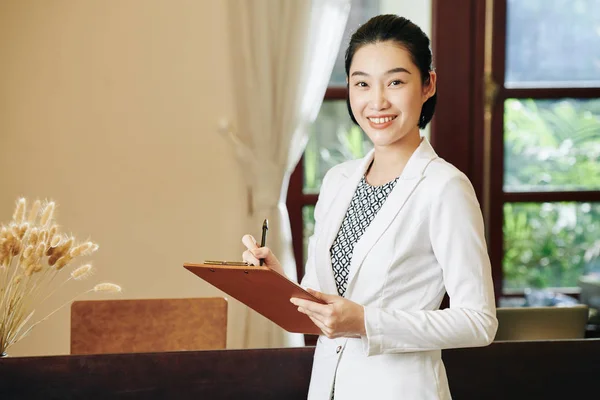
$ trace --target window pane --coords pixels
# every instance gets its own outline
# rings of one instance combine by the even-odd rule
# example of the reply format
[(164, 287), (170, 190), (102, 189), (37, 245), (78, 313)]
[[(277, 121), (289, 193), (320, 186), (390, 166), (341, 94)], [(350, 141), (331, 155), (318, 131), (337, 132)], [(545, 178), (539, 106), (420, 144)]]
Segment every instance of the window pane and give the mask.
[(308, 240), (312, 235), (314, 231), (314, 206), (303, 206), (303, 220), (304, 224), (303, 231), (303, 260), (307, 260), (308, 250)]
[(508, 99), (505, 103), (504, 130), (504, 157), (505, 161), (504, 192), (557, 191), (600, 190), (600, 99), (586, 100), (563, 99), (558, 100)]
[(504, 289), (522, 289), (528, 287), (577, 287), (579, 275), (593, 270), (600, 271), (600, 203), (586, 203), (563, 202), (559, 203), (507, 203), (504, 207), (504, 230), (505, 252), (503, 263), (504, 275)]
[(346, 26), (338, 54), (334, 66), (329, 84), (329, 86), (346, 86), (345, 61), (345, 50), (349, 42), (351, 34), (362, 24), (364, 23), (372, 17), (378, 15), (380, 10), (380, 0), (351, 0), (351, 7)]
[(310, 137), (304, 155), (304, 193), (318, 193), (325, 173), (332, 167), (344, 161), (363, 157), (373, 146), (361, 129), (352, 123), (348, 115), (345, 101), (341, 100), (335, 101), (325, 101), (315, 122), (311, 127)]
[(600, 0), (507, 0), (506, 86), (560, 87), (583, 86), (600, 86)]

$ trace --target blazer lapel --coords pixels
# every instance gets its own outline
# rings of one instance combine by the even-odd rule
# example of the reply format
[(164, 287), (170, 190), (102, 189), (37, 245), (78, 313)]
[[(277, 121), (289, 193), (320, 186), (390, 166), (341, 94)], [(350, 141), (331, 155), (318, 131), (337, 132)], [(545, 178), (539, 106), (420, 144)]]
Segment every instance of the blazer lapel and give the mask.
[[(424, 171), (431, 161), (438, 157), (426, 138), (423, 138), (421, 143), (410, 158), (394, 188), (377, 214), (360, 239), (355, 245), (350, 266), (348, 281), (345, 297), (350, 297), (354, 279), (368, 253), (384, 233), (388, 227), (395, 218), (424, 177)], [(342, 222), (341, 219), (337, 225), (338, 229)], [(347, 208), (347, 204), (343, 211), (345, 212)], [(357, 180), (354, 185), (356, 188)], [(362, 176), (363, 170), (359, 177)]]
[(341, 226), (351, 200), (361, 178), (372, 161), (374, 152), (370, 151), (360, 162), (357, 168), (347, 170), (342, 173), (341, 179), (344, 179), (336, 193), (334, 198), (330, 203), (326, 218), (323, 222), (324, 230), (321, 239), (318, 240), (316, 246), (316, 252), (318, 256), (317, 262), (322, 263), (322, 267), (316, 268), (318, 277), (322, 290), (328, 294), (337, 294), (337, 288), (334, 277), (330, 254), (330, 249)]

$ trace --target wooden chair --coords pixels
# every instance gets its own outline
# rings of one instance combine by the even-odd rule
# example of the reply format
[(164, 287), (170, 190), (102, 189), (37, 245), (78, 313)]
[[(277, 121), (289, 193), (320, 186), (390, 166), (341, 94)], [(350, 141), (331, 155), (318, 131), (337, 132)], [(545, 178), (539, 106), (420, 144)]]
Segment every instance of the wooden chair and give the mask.
[(513, 308), (509, 307), (497, 309), (497, 317), (499, 324), (494, 341), (522, 340), (547, 340), (570, 339), (584, 339), (589, 312), (587, 305), (577, 305), (568, 307), (519, 307)]
[(226, 345), (227, 317), (227, 301), (223, 298), (189, 298), (185, 299), (151, 299), (74, 301), (71, 306), (71, 354), (131, 353), (140, 352), (156, 352), (190, 350), (224, 349)]

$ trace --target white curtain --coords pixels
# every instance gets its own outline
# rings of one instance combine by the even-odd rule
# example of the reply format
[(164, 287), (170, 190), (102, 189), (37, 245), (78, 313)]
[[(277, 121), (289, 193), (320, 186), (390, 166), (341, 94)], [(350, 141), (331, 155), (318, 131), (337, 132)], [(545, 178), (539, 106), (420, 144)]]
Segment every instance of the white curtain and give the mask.
[[(247, 232), (259, 235), (263, 219), (269, 218), (269, 234), (267, 244), (279, 258), (288, 277), (295, 279), (296, 267), (293, 255), (290, 226), (285, 202), (289, 177), (303, 152), (307, 141), (307, 129), (318, 113), (341, 42), (350, 7), (350, 0), (227, 0), (228, 36), (232, 63), (231, 76), (234, 85), (235, 115), (221, 122), (221, 128), (229, 137), (247, 186), (248, 204)], [(302, 335), (287, 333), (255, 312), (246, 308), (229, 318), (244, 318), (243, 322), (234, 325), (244, 326), (242, 346), (247, 348), (297, 346), (304, 344)]]

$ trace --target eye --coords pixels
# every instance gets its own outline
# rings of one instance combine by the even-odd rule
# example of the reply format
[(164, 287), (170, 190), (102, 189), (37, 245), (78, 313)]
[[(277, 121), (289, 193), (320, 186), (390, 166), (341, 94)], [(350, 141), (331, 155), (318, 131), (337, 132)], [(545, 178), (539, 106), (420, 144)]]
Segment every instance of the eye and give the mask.
[(355, 83), (355, 86), (360, 87), (366, 87), (368, 86), (366, 82), (362, 81), (358, 81), (360, 82)]
[(398, 86), (402, 84), (404, 84), (404, 82), (399, 80), (395, 80), (391, 82), (390, 81), (390, 86)]

